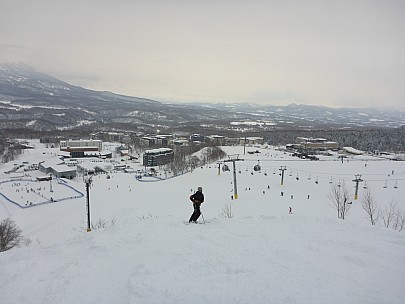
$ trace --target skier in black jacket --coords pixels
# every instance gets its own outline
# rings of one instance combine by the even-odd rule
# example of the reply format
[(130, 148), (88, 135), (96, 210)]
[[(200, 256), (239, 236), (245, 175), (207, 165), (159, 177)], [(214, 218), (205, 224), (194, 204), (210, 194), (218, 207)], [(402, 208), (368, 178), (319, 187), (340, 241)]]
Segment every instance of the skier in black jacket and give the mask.
[(190, 199), (193, 203), (194, 211), (189, 220), (190, 224), (192, 222), (197, 223), (197, 220), (201, 214), (200, 207), (200, 206), (204, 201), (204, 195), (202, 192), (202, 187), (198, 187), (198, 188), (197, 192), (196, 192), (190, 196)]

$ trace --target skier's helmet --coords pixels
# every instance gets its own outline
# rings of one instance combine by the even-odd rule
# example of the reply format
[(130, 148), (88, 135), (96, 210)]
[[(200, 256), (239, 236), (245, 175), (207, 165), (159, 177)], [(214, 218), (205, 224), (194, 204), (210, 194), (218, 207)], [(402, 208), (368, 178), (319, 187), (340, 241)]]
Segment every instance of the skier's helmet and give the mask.
[(202, 187), (198, 187), (197, 189), (198, 191), (202, 191)]

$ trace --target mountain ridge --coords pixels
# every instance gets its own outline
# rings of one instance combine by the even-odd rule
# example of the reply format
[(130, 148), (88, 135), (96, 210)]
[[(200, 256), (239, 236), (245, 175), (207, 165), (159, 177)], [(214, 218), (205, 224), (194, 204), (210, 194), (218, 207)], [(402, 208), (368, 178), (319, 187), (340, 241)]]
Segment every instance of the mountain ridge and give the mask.
[(190, 125), (194, 126), (209, 125), (219, 129), (232, 129), (231, 122), (240, 122), (253, 121), (269, 123), (275, 128), (303, 128), (398, 127), (405, 124), (405, 113), (398, 110), (367, 108), (332, 108), (321, 105), (306, 105), (294, 103), (285, 106), (256, 104), (248, 102), (244, 103), (220, 103), (214, 104), (201, 102), (180, 104), (163, 102), (145, 98), (123, 95), (107, 91), (96, 91), (69, 84), (54, 77), (37, 71), (33, 68), (23, 63), (0, 64), (0, 128), (24, 128), (40, 130), (51, 130), (75, 128), (84, 124), (99, 126), (106, 125), (113, 127), (117, 124), (124, 125), (131, 129), (138, 127), (148, 127), (155, 126), (161, 129), (170, 129), (182, 127), (188, 129)]

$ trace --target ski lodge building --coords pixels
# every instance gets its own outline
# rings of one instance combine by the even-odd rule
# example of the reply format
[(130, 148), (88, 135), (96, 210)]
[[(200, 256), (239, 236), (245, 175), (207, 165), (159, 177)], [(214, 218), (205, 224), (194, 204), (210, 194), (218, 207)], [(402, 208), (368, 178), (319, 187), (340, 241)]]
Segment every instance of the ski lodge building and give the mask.
[(339, 145), (337, 142), (329, 141), (327, 139), (319, 138), (315, 138), (297, 137), (296, 139), (296, 143), (300, 145), (301, 147), (305, 149), (324, 150), (333, 149), (337, 149)]
[(143, 164), (145, 167), (149, 167), (163, 165), (167, 164), (173, 161), (174, 155), (173, 150), (169, 148), (160, 148), (158, 149), (154, 149), (145, 151), (143, 155)]
[(72, 158), (79, 157), (87, 157), (86, 152), (101, 153), (102, 149), (102, 141), (100, 140), (84, 140), (80, 139), (82, 140), (64, 140), (60, 141), (60, 150), (66, 152), (70, 153), (70, 157), (74, 157)]
[(58, 157), (55, 157), (50, 159), (43, 162), (39, 163), (39, 170), (45, 174), (47, 175), (52, 174), (52, 176), (56, 177), (57, 178), (66, 178), (71, 179), (75, 177), (76, 177), (76, 169), (68, 166), (65, 164), (63, 160)]
[(258, 145), (263, 144), (264, 140), (263, 141), (263, 137), (241, 137), (237, 139), (239, 140), (238, 141), (239, 145)]

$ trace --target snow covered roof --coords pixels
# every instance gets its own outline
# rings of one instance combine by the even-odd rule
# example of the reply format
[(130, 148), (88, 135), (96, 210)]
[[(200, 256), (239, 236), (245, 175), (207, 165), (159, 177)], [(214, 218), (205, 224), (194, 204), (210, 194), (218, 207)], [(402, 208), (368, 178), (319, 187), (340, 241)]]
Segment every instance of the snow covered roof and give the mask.
[(85, 151), (84, 154), (86, 157), (90, 157), (93, 156), (93, 157), (98, 159), (99, 157), (108, 156), (109, 156), (113, 153), (110, 151), (100, 151), (102, 152), (96, 151)]
[(53, 167), (57, 165), (64, 164), (64, 161), (58, 157), (54, 157), (54, 158), (49, 159), (41, 163), (41, 166), (44, 168), (48, 168)]
[(167, 153), (174, 151), (172, 149), (168, 148), (160, 148), (156, 149), (147, 150), (143, 153), (149, 154), (158, 153), (168, 152)]
[(359, 150), (352, 147), (343, 147), (343, 150), (347, 152), (348, 153), (357, 155), (361, 155), (364, 154), (364, 151)]
[(60, 164), (58, 165), (52, 166), (51, 168), (56, 172), (60, 173), (71, 172), (75, 171), (77, 170), (73, 169), (70, 167), (64, 164)]
[(70, 155), (71, 157), (70, 152), (64, 151), (59, 151), (58, 154), (59, 156), (66, 157), (70, 157)]
[(96, 168), (100, 169), (104, 171), (108, 171), (112, 169), (112, 164), (103, 162), (97, 162), (85, 161), (81, 163), (76, 166), (86, 171), (92, 171), (96, 170)]

